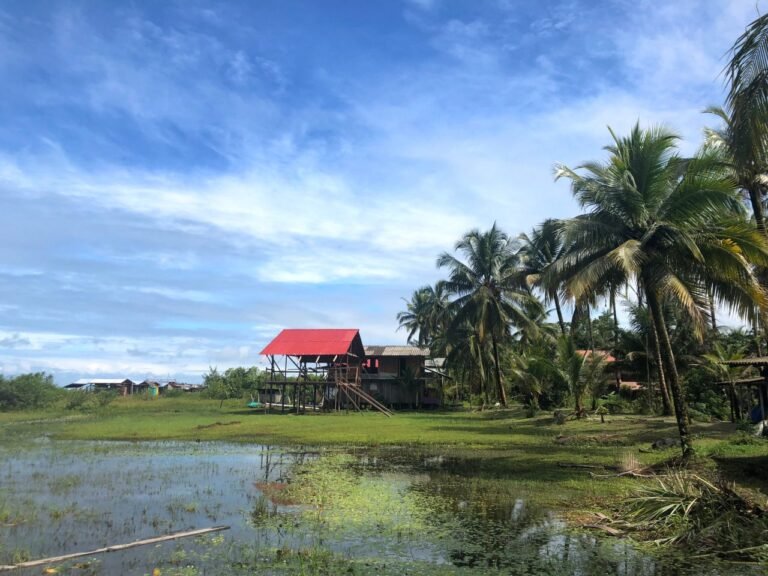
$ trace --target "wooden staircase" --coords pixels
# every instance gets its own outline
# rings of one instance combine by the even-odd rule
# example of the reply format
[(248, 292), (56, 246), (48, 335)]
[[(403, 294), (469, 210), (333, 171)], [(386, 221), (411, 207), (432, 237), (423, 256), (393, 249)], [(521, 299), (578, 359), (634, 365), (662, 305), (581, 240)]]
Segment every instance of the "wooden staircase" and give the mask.
[(329, 375), (337, 387), (338, 393), (344, 393), (348, 400), (358, 410), (360, 410), (360, 404), (367, 403), (376, 410), (389, 417), (393, 416), (393, 412), (365, 391), (361, 385), (359, 366), (341, 366), (333, 368)]

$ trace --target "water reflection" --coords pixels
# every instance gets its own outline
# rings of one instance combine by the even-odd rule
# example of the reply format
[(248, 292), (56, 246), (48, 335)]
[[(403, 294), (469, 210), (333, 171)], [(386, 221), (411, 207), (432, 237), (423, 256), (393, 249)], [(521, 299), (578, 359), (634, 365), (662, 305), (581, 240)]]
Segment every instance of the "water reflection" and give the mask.
[[(104, 555), (62, 568), (60, 573), (147, 574), (160, 566), (165, 574), (276, 573), (313, 573), (312, 562), (323, 562), (327, 573), (351, 564), (356, 574), (373, 573), (551, 574), (639, 576), (677, 574), (744, 574), (749, 570), (710, 565), (687, 568), (674, 561), (660, 563), (634, 549), (628, 542), (569, 531), (557, 515), (509, 492), (508, 486), (497, 478), (484, 478), (471, 464), (446, 455), (410, 455), (403, 451), (351, 451), (326, 453), (237, 444), (174, 442), (152, 443), (102, 442), (59, 442), (42, 440), (13, 446), (0, 443), (0, 564), (123, 543), (164, 533), (219, 524), (231, 525), (231, 531), (217, 536)], [(39, 568), (15, 574), (40, 574)], [(296, 570), (289, 560), (298, 557)]]

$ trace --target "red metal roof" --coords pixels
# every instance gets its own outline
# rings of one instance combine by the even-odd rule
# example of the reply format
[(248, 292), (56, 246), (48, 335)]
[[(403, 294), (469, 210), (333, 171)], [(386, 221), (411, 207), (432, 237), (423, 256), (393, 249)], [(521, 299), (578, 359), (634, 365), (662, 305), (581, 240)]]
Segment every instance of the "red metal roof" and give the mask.
[(261, 355), (314, 356), (330, 356), (347, 354), (351, 352), (357, 354), (355, 349), (362, 348), (362, 344), (353, 347), (356, 338), (359, 341), (359, 330), (355, 329), (284, 329), (261, 351)]
[[(599, 356), (607, 363), (612, 363), (616, 362), (616, 358), (607, 351), (603, 350), (594, 350), (594, 353)], [(588, 357), (592, 355), (593, 351), (591, 350), (576, 350), (577, 353), (583, 357)]]

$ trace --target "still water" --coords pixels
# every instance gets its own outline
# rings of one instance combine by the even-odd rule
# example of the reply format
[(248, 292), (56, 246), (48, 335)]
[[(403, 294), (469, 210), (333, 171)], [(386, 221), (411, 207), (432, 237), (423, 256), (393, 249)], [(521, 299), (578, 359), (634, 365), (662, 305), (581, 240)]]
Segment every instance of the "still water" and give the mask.
[[(638, 551), (627, 541), (571, 531), (555, 514), (514, 496), (502, 498), (467, 488), (468, 471), (461, 468), (461, 462), (440, 457), (411, 457), (401, 452), (322, 452), (243, 444), (180, 442), (58, 442), (43, 437), (22, 447), (0, 444), (0, 565), (103, 547), (185, 530), (226, 524), (231, 529), (215, 534), (83, 558), (53, 565), (59, 574), (272, 574), (428, 574), (611, 574), (630, 576), (678, 574), (741, 574), (760, 571), (742, 567), (687, 565), (683, 559), (660, 561)], [(11, 574), (42, 574), (43, 567), (16, 570)]]

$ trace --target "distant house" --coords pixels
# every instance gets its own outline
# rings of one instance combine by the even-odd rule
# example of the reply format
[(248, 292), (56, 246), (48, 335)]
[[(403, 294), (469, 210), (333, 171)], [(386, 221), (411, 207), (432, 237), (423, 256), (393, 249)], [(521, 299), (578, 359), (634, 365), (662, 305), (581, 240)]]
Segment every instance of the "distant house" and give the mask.
[(428, 348), (413, 346), (392, 345), (364, 346), (365, 358), (362, 367), (361, 384), (364, 390), (385, 404), (391, 406), (437, 407), (440, 403), (439, 390), (432, 378), (433, 373), (427, 370), (426, 363), (430, 353)]
[(74, 382), (64, 386), (64, 388), (74, 390), (91, 390), (91, 379), (79, 379)]
[(154, 396), (164, 393), (167, 390), (178, 390), (186, 392), (196, 392), (205, 388), (205, 386), (182, 383), (172, 380), (165, 382), (149, 378), (140, 382), (134, 381), (128, 378), (116, 378), (112, 379), (104, 378), (87, 378), (78, 380), (63, 387), (72, 390), (94, 391), (103, 390), (117, 390), (121, 395), (125, 396), (137, 394), (148, 394)]
[(642, 383), (635, 381), (627, 381), (623, 380), (621, 367), (622, 363), (607, 350), (577, 350), (577, 353), (588, 359), (593, 355), (600, 357), (606, 363), (606, 374), (612, 373), (610, 387), (613, 391), (621, 393), (631, 398), (635, 398), (645, 388)]
[(64, 387), (69, 389), (94, 391), (101, 390), (117, 390), (120, 394), (124, 396), (132, 394), (134, 390), (135, 382), (128, 378), (94, 378), (90, 379), (80, 379)]

